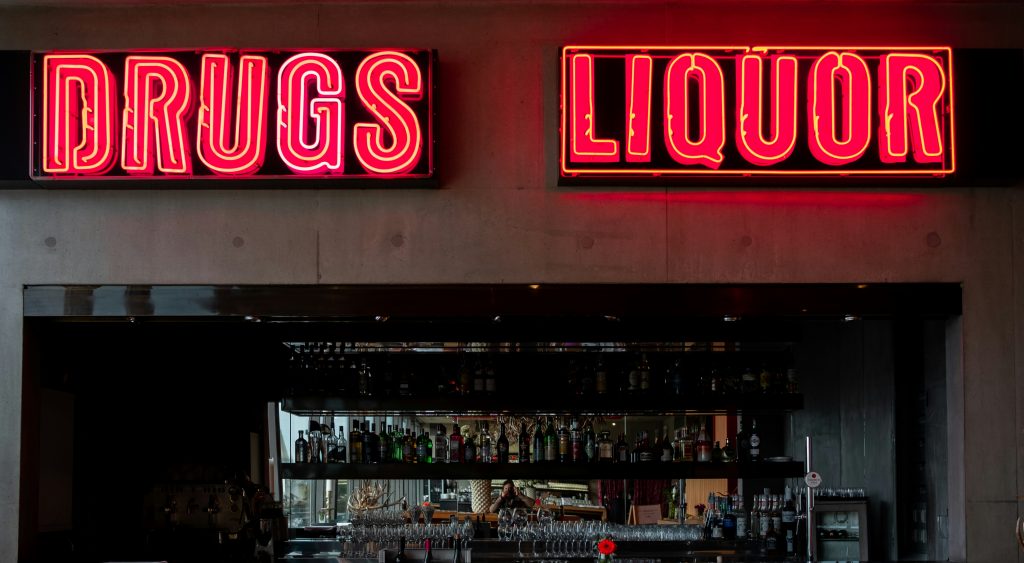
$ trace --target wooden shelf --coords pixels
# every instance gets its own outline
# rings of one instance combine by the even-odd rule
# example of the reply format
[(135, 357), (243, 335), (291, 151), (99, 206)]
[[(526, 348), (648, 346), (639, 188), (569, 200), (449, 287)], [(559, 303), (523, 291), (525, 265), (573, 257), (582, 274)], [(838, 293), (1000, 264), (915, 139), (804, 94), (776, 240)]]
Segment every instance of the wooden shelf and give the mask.
[(287, 479), (542, 479), (577, 480), (604, 479), (765, 478), (787, 478), (803, 476), (803, 462), (789, 462), (735, 463), (623, 463), (601, 464), (499, 464), (495, 463), (443, 464), (281, 464), (281, 477)]
[(622, 395), (618, 394), (575, 396), (570, 400), (563, 396), (537, 394), (529, 397), (508, 396), (402, 397), (375, 398), (304, 395), (284, 398), (282, 405), (283, 411), (302, 416), (312, 416), (327, 413), (367, 416), (400, 413), (421, 414), (427, 416), (469, 416), (511, 414), (533, 415), (558, 414), (589, 415), (655, 415), (686, 414), (779, 413), (803, 409), (803, 394), (688, 396), (673, 396), (664, 394)]

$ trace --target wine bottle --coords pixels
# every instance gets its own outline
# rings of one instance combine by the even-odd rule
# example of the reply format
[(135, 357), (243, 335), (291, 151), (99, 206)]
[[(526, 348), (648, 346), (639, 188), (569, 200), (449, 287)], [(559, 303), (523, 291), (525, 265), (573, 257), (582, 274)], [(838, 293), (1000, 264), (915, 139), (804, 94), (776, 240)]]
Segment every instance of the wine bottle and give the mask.
[(551, 418), (549, 418), (544, 437), (544, 461), (550, 463), (558, 461), (558, 441)]
[(533, 438), (533, 463), (540, 463), (546, 461), (544, 432), (543, 421), (539, 416), (536, 422), (535, 432)]
[(299, 430), (298, 433), (298, 438), (295, 442), (295, 448), (294, 463), (308, 463), (309, 451), (308, 443), (303, 436), (305, 431)]
[(509, 444), (505, 430), (505, 423), (501, 423), (500, 428), (500, 433), (497, 442), (497, 463), (508, 463), (509, 459)]

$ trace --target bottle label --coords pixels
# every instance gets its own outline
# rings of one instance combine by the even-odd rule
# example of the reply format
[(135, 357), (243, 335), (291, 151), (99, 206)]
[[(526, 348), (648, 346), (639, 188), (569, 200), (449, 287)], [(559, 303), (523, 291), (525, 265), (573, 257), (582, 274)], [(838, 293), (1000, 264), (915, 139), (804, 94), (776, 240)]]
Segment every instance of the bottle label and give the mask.
[(546, 441), (544, 452), (544, 457), (546, 461), (556, 461), (558, 454), (558, 448), (557, 444), (554, 440)]
[(672, 456), (672, 449), (662, 449), (662, 455), (659, 461), (665, 462), (669, 462), (673, 461)]
[(738, 537), (745, 537), (747, 534), (747, 521), (745, 516), (738, 516), (736, 519), (736, 532)]
[(759, 524), (758, 529), (761, 537), (766, 537), (769, 522), (769, 518), (766, 514), (762, 514), (759, 519)]
[(587, 460), (591, 460), (595, 459), (595, 446), (594, 442), (588, 440), (585, 444), (584, 450)]
[(756, 435), (752, 435), (749, 440), (749, 444), (751, 448), (758, 448), (760, 443), (760, 438)]
[(610, 441), (606, 443), (602, 443), (599, 448), (599, 453), (600, 459), (612, 459), (614, 456), (613, 446)]
[(773, 527), (777, 530), (781, 530), (782, 526), (781, 525), (781, 517), (777, 516), (773, 516), (771, 517), (771, 521), (772, 527)]
[(795, 522), (795, 511), (785, 510), (782, 513), (782, 522), (790, 524)]

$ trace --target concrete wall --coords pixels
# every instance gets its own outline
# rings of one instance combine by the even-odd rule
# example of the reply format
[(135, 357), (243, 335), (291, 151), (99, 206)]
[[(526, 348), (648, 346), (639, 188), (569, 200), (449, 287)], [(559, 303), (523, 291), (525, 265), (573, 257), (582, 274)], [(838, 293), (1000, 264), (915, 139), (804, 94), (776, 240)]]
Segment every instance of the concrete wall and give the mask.
[(340, 47), (407, 46), (439, 49), (442, 189), (427, 191), (17, 191), (0, 194), (0, 471), (0, 561), (14, 561), (17, 547), (21, 401), (21, 291), (24, 283), (257, 284), (372, 282), (891, 282), (958, 281), (964, 284), (962, 387), (951, 389), (950, 413), (963, 412), (962, 456), (951, 456), (951, 498), (966, 498), (966, 510), (950, 514), (951, 536), (966, 530), (963, 542), (951, 537), (952, 558), (1006, 562), (1020, 558), (1011, 532), (1024, 488), (1024, 393), (1016, 353), (1024, 348), (1024, 292), (1017, 292), (1016, 275), (1024, 275), (1024, 200), (1015, 188), (913, 190), (806, 190), (780, 203), (762, 195), (779, 191), (693, 190), (649, 190), (646, 197), (593, 197), (555, 187), (557, 46), (575, 42), (677, 44), (951, 44), (958, 47), (1023, 47), (1024, 6), (1018, 3), (837, 2), (719, 3), (494, 2), (445, 1), (306, 4), (125, 6), (111, 5), (0, 7), (0, 49), (188, 47)]

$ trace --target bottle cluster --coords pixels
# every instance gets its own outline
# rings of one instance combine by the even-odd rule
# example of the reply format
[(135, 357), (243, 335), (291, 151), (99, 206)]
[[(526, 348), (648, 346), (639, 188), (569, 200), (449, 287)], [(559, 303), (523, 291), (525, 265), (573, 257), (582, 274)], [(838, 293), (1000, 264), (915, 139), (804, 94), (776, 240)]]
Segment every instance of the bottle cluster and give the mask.
[(737, 495), (725, 496), (709, 495), (708, 503), (704, 515), (704, 539), (745, 540), (759, 544), (768, 555), (797, 555), (805, 532), (805, 525), (799, 509), (800, 503), (794, 501), (792, 490), (787, 486), (783, 495), (773, 494), (766, 488), (763, 495), (753, 495), (753, 503), (749, 510), (744, 505), (743, 497)]
[(326, 392), (343, 396), (376, 397), (407, 397), (496, 396), (504, 386), (501, 382), (521, 378), (523, 373), (537, 374), (551, 392), (583, 396), (623, 394), (678, 397), (728, 395), (791, 394), (800, 392), (795, 368), (763, 363), (758, 367), (744, 365), (728, 354), (708, 353), (607, 353), (603, 352), (552, 354), (494, 353), (438, 354), (428, 358), (399, 354), (354, 352), (343, 343), (324, 342), (296, 345), (287, 364), (293, 391)]
[(376, 420), (353, 420), (351, 430), (346, 434), (344, 424), (334, 433), (332, 423), (322, 424), (311, 417), (307, 431), (300, 431), (295, 444), (294, 459), (296, 463), (622, 463), (689, 462), (707, 463), (756, 462), (761, 460), (761, 441), (757, 431), (757, 420), (752, 419), (750, 431), (744, 431), (741, 421), (735, 445), (729, 438), (723, 446), (708, 439), (712, 432), (703, 424), (684, 427), (670, 437), (667, 427), (652, 435), (648, 431), (637, 432), (632, 442), (621, 432), (614, 441), (609, 430), (596, 433), (590, 421), (549, 416), (537, 418), (532, 431), (522, 422), (514, 451), (503, 422), (498, 424), (500, 430), (496, 437), (491, 435), (489, 422), (479, 422), (475, 431), (464, 432), (459, 424), (453, 424), (449, 435), (444, 424), (433, 425), (434, 434), (429, 433), (427, 425), (394, 425), (381, 423), (379, 434)]

